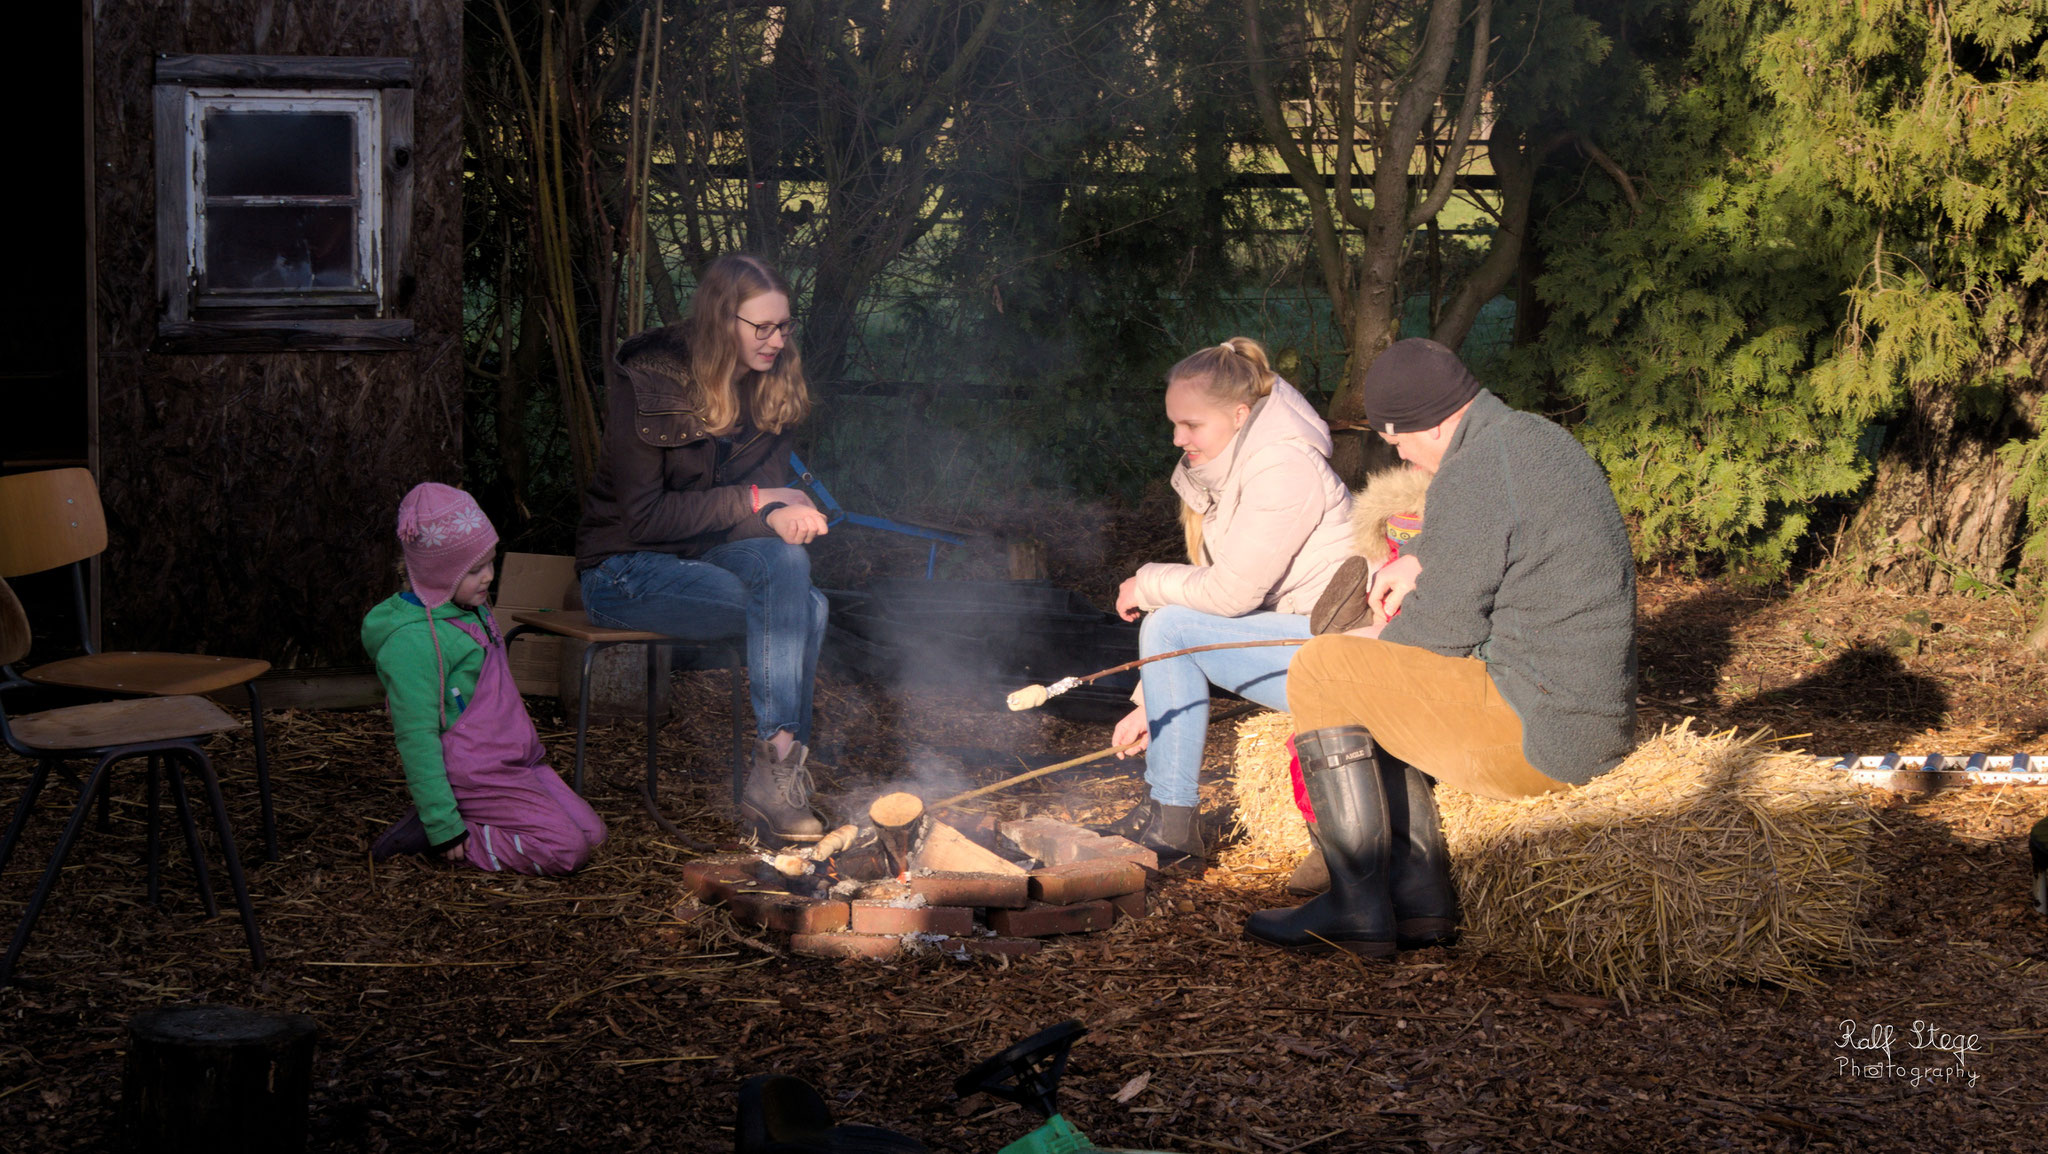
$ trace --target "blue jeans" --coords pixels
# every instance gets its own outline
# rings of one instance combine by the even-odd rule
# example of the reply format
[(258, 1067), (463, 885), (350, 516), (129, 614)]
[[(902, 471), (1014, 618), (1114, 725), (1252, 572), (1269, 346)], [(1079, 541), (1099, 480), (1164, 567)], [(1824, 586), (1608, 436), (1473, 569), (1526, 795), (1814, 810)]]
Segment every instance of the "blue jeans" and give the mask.
[(807, 746), (810, 742), (815, 672), (828, 614), (828, 600), (811, 585), (809, 556), (804, 548), (767, 536), (717, 544), (694, 561), (655, 551), (615, 555), (580, 576), (585, 608), (594, 623), (611, 627), (653, 631), (688, 640), (709, 641), (745, 636), (750, 690), (758, 737), (765, 740), (786, 729)]
[[(1285, 684), (1289, 662), (1300, 649), (1297, 645), (1211, 651), (1143, 665), (1140, 672), (1150, 735), (1145, 778), (1152, 798), (1163, 805), (1196, 806), (1200, 802), (1197, 787), (1205, 746), (1211, 683), (1272, 709), (1287, 710)], [(1311, 637), (1307, 616), (1261, 611), (1234, 618), (1214, 616), (1181, 606), (1166, 606), (1147, 615), (1140, 630), (1141, 657), (1195, 646), (1224, 642)]]

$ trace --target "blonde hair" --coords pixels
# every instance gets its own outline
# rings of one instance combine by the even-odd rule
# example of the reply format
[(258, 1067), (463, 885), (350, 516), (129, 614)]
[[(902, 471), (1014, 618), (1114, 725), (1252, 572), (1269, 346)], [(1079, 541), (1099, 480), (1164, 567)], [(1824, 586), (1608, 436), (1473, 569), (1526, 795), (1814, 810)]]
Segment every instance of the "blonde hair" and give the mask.
[(764, 261), (750, 255), (731, 253), (716, 258), (702, 273), (687, 316), (682, 323), (688, 335), (691, 373), (698, 388), (698, 415), (709, 433), (725, 435), (737, 427), (743, 411), (738, 388), (749, 390), (744, 411), (755, 427), (772, 434), (803, 420), (810, 412), (810, 401), (795, 340), (789, 338), (770, 372), (747, 372), (736, 389), (732, 380), (742, 353), (734, 328), (740, 307), (755, 297), (774, 291), (794, 300), (788, 283)]
[[(1219, 405), (1253, 404), (1270, 394), (1277, 376), (1271, 369), (1266, 351), (1261, 343), (1251, 338), (1238, 336), (1190, 355), (1176, 364), (1168, 374), (1168, 386), (1185, 381), (1200, 384), (1204, 395)], [(1189, 564), (1203, 565), (1203, 516), (1182, 502), (1180, 517)]]
[(1277, 377), (1271, 368), (1266, 351), (1261, 343), (1251, 338), (1239, 336), (1190, 355), (1176, 364), (1168, 374), (1169, 385), (1185, 381), (1202, 383), (1204, 393), (1213, 401), (1226, 406), (1240, 403), (1250, 405), (1270, 394)]

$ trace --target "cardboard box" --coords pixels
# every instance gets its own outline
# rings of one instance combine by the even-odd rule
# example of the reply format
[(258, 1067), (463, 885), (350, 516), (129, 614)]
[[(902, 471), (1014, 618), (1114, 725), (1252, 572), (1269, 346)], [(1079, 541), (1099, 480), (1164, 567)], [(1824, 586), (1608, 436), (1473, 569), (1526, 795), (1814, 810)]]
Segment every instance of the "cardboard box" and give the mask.
[[(519, 624), (511, 619), (510, 612), (542, 609), (555, 610), (566, 608), (577, 579), (574, 557), (510, 552), (503, 555), (494, 610), (495, 622), (501, 634), (508, 633)], [(531, 634), (514, 642), (509, 649), (509, 663), (516, 685), (523, 695), (560, 696), (559, 678), (563, 660), (564, 638)]]

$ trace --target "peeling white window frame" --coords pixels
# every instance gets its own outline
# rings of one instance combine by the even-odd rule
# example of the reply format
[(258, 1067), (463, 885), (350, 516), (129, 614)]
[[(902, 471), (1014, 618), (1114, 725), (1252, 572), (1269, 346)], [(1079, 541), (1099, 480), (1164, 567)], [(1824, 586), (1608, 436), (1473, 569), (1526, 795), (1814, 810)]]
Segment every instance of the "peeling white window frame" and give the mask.
[[(157, 321), (152, 353), (199, 354), (332, 351), (399, 352), (417, 348), (411, 310), (419, 258), (411, 241), (417, 168), (414, 153), (414, 61), (404, 57), (354, 57), (164, 54), (155, 58), (152, 119), (155, 183)], [(358, 118), (358, 177), (357, 286), (205, 290), (199, 275), (205, 261), (202, 108), (217, 100), (242, 101), (241, 108), (316, 102), (363, 112)], [(320, 203), (321, 197), (278, 197), (280, 203)], [(436, 183), (428, 195), (444, 198), (452, 194)]]
[[(378, 163), (383, 137), (381, 102), (374, 92), (338, 90), (273, 90), (195, 87), (186, 89), (185, 179), (187, 189), (187, 276), (193, 285), (194, 309), (338, 305), (374, 307), (380, 304), (384, 294), (382, 165)], [(209, 206), (222, 205), (261, 206), (334, 203), (325, 197), (211, 197), (205, 185), (205, 115), (214, 112), (345, 113), (354, 125), (353, 194), (355, 266), (359, 277), (354, 286), (262, 289), (208, 287), (205, 264)]]

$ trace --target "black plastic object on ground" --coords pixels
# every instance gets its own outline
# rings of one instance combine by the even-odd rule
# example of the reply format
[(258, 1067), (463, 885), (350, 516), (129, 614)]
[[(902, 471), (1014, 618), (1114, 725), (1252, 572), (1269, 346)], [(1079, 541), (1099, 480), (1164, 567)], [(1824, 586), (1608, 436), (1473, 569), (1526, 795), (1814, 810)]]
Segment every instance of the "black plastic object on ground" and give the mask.
[(882, 1128), (859, 1124), (834, 1124), (828, 1105), (810, 1085), (799, 1078), (782, 1075), (760, 1075), (747, 1079), (739, 1088), (735, 1138), (735, 1154), (924, 1154), (929, 1149), (915, 1138)]
[(955, 1093), (964, 1098), (980, 1092), (1017, 1103), (1044, 1118), (1057, 1114), (1057, 1086), (1064, 1072), (1071, 1048), (1089, 1030), (1075, 1019), (1048, 1028), (1021, 1041), (969, 1070), (955, 1082)]

